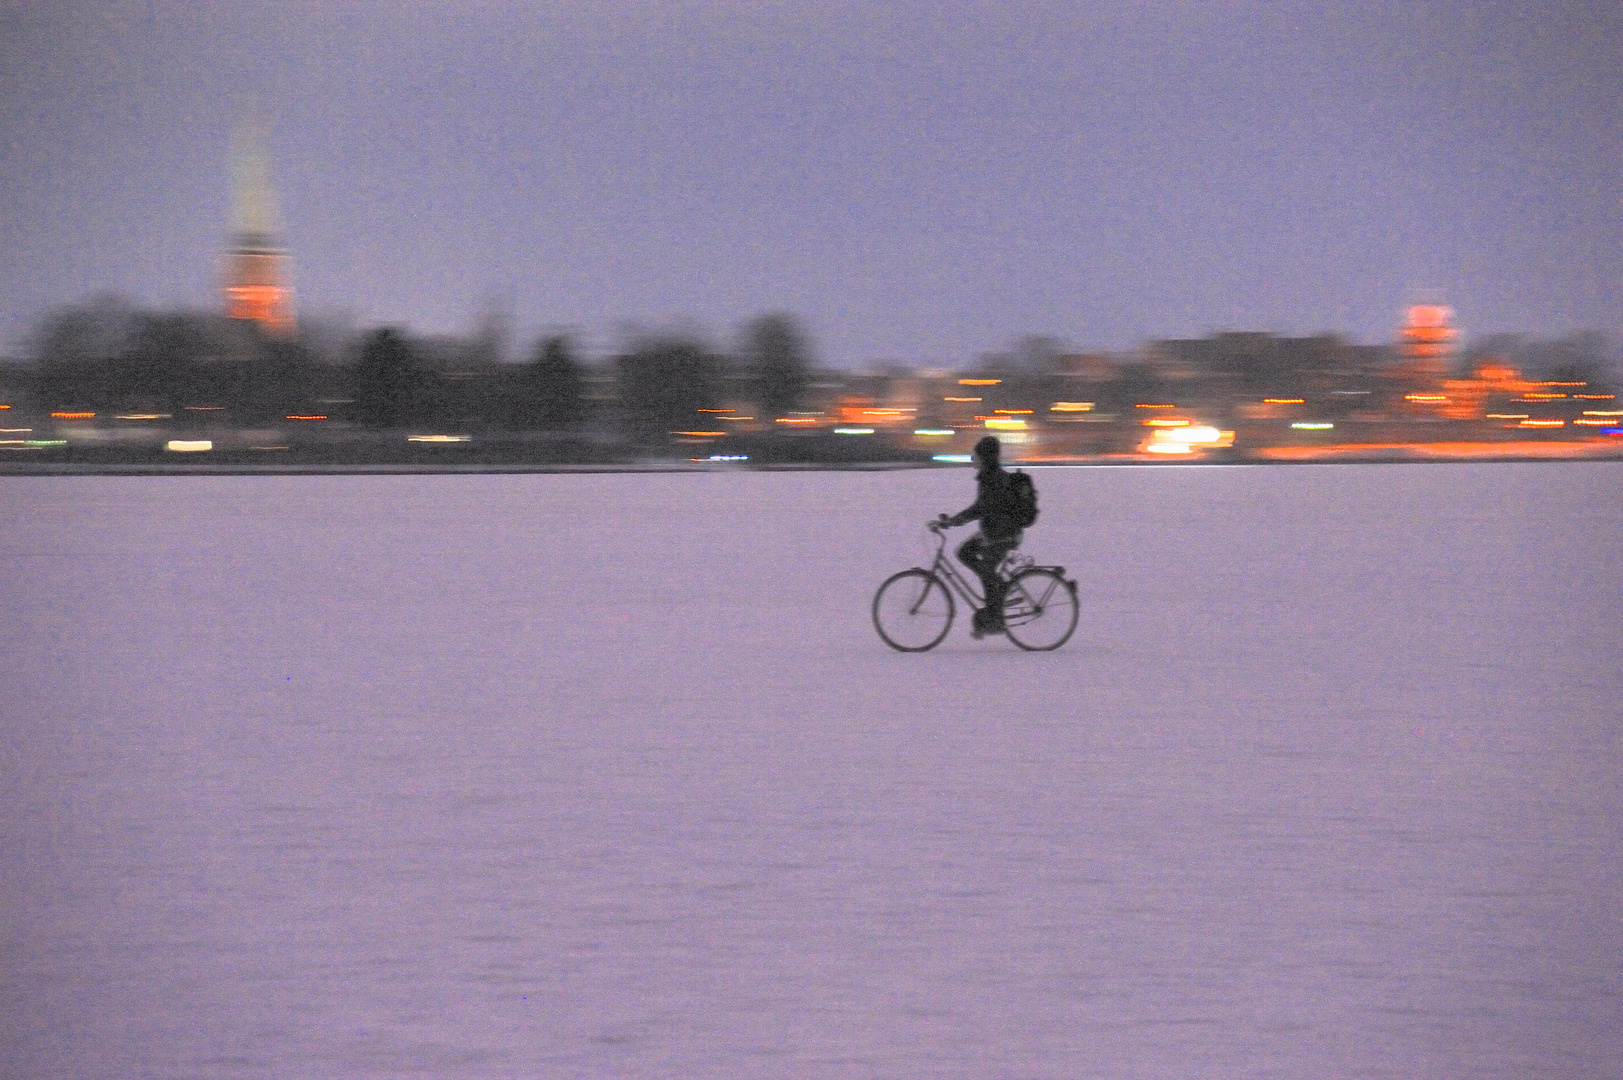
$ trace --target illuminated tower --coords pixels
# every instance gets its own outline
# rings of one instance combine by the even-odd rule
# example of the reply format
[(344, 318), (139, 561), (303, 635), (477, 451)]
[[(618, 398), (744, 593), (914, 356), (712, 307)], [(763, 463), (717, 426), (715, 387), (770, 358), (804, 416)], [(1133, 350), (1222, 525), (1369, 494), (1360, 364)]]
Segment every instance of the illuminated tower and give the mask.
[(1421, 303), (1412, 305), (1408, 310), (1405, 323), (1400, 331), (1399, 350), (1405, 361), (1405, 368), (1413, 375), (1436, 379), (1445, 377), (1450, 371), (1459, 334), (1453, 325), (1454, 309), (1439, 303)]
[(292, 292), (288, 282), (289, 258), (278, 245), (281, 224), (274, 194), (269, 181), (269, 167), (261, 129), (247, 126), (234, 141), (232, 156), (233, 213), (230, 245), (223, 261), (223, 298), (227, 317), (255, 321), (269, 334), (290, 335), (295, 327)]

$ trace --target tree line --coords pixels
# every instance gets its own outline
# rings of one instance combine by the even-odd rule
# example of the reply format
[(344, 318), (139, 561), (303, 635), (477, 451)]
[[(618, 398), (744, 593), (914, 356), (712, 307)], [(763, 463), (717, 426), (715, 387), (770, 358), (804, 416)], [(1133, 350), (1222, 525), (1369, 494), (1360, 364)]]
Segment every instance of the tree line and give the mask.
[(794, 317), (785, 313), (762, 314), (744, 326), (738, 351), (725, 353), (694, 332), (655, 332), (633, 335), (608, 362), (588, 363), (573, 336), (560, 333), (543, 334), (520, 363), (497, 363), (477, 340), (416, 337), (392, 325), (346, 335), (313, 330), (288, 340), (263, 334), (255, 324), (203, 313), (149, 311), (101, 300), (53, 312), (36, 335), (23, 395), (38, 411), (181, 413), (188, 409), (218, 410), (240, 425), (278, 422), (290, 416), (325, 416), (379, 429), (451, 424), (512, 431), (572, 431), (589, 424), (614, 427), (636, 442), (659, 443), (699, 422), (709, 410), (748, 407), (776, 417), (802, 406), (812, 365), (807, 337)]

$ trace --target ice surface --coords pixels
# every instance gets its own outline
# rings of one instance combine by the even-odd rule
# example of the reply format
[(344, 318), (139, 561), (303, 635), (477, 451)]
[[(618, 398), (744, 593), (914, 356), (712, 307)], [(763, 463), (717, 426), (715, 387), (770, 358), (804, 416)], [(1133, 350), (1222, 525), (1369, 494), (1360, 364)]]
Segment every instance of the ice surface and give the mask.
[(882, 578), (927, 556), (921, 521), (971, 501), (967, 471), (454, 477), (0, 478), (0, 1073), (8, 1077), (462, 1076), (479, 1077), (1615, 1077), (1623, 1054), (1623, 819), (1619, 513), (1623, 464), (1044, 469), (1033, 553), (1071, 568), (1085, 597), (1078, 636), (1052, 655), (969, 638), (964, 618), (935, 653), (891, 653), (871, 631), (866, 606)]

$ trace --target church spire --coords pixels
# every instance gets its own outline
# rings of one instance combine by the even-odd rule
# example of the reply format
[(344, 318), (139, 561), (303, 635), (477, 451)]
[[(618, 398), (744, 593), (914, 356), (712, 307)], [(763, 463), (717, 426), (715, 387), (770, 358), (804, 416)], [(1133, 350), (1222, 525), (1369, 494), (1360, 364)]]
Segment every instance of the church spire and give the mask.
[(233, 204), (229, 245), (224, 261), (223, 293), (226, 313), (230, 318), (257, 321), (267, 333), (290, 335), (295, 327), (291, 289), (288, 284), (289, 258), (280, 246), (281, 220), (270, 178), (263, 126), (252, 122), (242, 125), (233, 140), (231, 170)]

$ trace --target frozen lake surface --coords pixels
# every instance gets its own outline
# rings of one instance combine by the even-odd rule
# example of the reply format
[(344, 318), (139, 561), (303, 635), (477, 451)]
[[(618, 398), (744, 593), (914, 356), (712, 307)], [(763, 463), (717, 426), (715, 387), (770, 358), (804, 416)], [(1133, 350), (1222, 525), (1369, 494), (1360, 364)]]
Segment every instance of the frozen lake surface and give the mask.
[(968, 470), (866, 473), (176, 478), (0, 478), (0, 1073), (8, 1077), (1471, 1077), (1616, 1077), (1623, 1052), (1622, 464), (1043, 469), (1041, 518), (1027, 548), (1078, 577), (1085, 605), (1076, 638), (1052, 655), (969, 638), (964, 617), (935, 653), (902, 656), (883, 647), (867, 621), (871, 592), (888, 573), (927, 558), (922, 520), (970, 501)]

